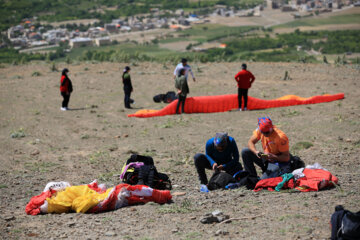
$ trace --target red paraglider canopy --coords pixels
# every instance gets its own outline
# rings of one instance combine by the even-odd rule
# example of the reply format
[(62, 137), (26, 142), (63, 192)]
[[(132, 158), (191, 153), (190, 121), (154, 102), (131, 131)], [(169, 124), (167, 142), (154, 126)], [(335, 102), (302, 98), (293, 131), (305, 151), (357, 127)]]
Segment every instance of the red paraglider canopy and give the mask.
[[(185, 113), (206, 113), (223, 112), (238, 108), (238, 103), (237, 94), (233, 94), (229, 95), (205, 96), (191, 97), (186, 99), (185, 109)], [(256, 98), (249, 96), (248, 99), (248, 110), (264, 109), (269, 108), (293, 106), (294, 105), (313, 104), (333, 101), (343, 99), (344, 97), (344, 93), (337, 93), (339, 94), (330, 95), (326, 94), (326, 95), (315, 96), (307, 98), (303, 98), (295, 95), (287, 95), (277, 99), (267, 100)], [(148, 110), (146, 109), (140, 110), (133, 114), (129, 114), (128, 117), (138, 117), (142, 118), (162, 116), (176, 114), (176, 109), (177, 101), (174, 101), (168, 105), (160, 110)]]

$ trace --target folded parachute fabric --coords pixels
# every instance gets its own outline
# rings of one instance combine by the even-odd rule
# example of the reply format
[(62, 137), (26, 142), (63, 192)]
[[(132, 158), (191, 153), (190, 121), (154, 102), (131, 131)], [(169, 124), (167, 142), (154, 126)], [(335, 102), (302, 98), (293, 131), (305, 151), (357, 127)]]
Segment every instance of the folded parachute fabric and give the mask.
[(303, 192), (316, 191), (318, 191), (325, 188), (332, 187), (335, 185), (333, 184), (338, 184), (338, 178), (330, 173), (331, 172), (321, 169), (313, 169), (305, 168), (303, 172), (304, 176), (306, 177), (301, 178), (296, 181), (296, 189), (297, 189)]
[(113, 210), (130, 205), (152, 201), (158, 203), (165, 203), (171, 200), (172, 197), (170, 191), (164, 191), (153, 189), (147, 186), (141, 185), (136, 185), (120, 184), (112, 188), (105, 189), (105, 186), (98, 185), (96, 180), (88, 185), (71, 186), (65, 182), (56, 183), (56, 182), (49, 183), (42, 193), (40, 195), (32, 197), (25, 209), (25, 212), (30, 215), (37, 215), (41, 213), (66, 213), (68, 212), (95, 213)]
[[(319, 169), (305, 168), (302, 172), (304, 177), (299, 178), (294, 182), (292, 177), (288, 182), (285, 182), (281, 189), (295, 188), (298, 190), (303, 192), (316, 191), (330, 187), (332, 187), (338, 183), (338, 178), (330, 173), (329, 171), (323, 169)], [(274, 191), (278, 185), (284, 181), (283, 177), (288, 178), (293, 174), (289, 175), (283, 175), (282, 177), (278, 177), (265, 179), (260, 180), (256, 185), (254, 191), (256, 192), (261, 190), (266, 189), (270, 191)]]
[[(275, 189), (279, 184), (283, 182), (283, 178), (281, 177), (274, 177), (276, 178), (272, 178), (264, 179), (260, 180), (256, 185), (254, 189), (255, 192), (262, 191), (260, 190), (266, 189), (269, 191), (275, 191)], [(281, 189), (291, 189), (295, 187), (295, 185), (293, 179), (290, 179), (290, 180), (284, 183)]]
[[(223, 112), (232, 110), (238, 108), (238, 98), (237, 94), (233, 94), (229, 95), (205, 96), (191, 97), (186, 98), (185, 110), (184, 108), (185, 113), (206, 113)], [(270, 108), (291, 106), (295, 105), (312, 104), (335, 101), (335, 100), (339, 100), (344, 98), (344, 93), (338, 93), (340, 94), (328, 95), (315, 96), (308, 98), (302, 98), (298, 96), (294, 95), (287, 95), (277, 99), (269, 100), (260, 99), (249, 96), (248, 99), (248, 104), (247, 108), (250, 110), (263, 109)], [(133, 114), (129, 114), (128, 117), (135, 117), (144, 118), (171, 115), (176, 113), (176, 109), (177, 101), (173, 101), (167, 106), (160, 110), (148, 110), (146, 109), (140, 110)]]

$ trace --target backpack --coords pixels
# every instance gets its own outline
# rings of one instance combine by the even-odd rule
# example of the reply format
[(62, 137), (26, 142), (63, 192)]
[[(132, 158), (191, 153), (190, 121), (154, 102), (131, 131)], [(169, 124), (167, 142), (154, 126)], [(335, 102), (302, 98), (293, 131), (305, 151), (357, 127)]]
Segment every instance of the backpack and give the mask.
[(170, 103), (175, 100), (177, 99), (176, 93), (174, 91), (170, 91), (165, 94), (163, 102), (166, 103)]
[(165, 94), (157, 94), (159, 95), (155, 95), (153, 98), (153, 101), (157, 103), (159, 103), (163, 101), (164, 101), (165, 97)]
[(344, 209), (343, 206), (339, 205), (335, 207), (335, 212), (332, 214), (330, 224), (331, 222), (331, 240), (351, 240), (360, 239), (360, 211), (356, 213), (354, 213)]
[(300, 157), (296, 156), (290, 155), (290, 170), (293, 171), (300, 168), (304, 168), (305, 167), (305, 163)]
[(221, 189), (225, 189), (225, 186), (229, 184), (230, 183), (234, 183), (235, 181), (235, 179), (229, 174), (228, 173), (217, 170), (215, 172), (210, 179), (208, 185), (208, 189), (211, 190)]
[[(158, 172), (154, 164), (152, 157), (133, 154), (127, 161), (123, 168), (123, 174), (122, 182), (132, 185), (145, 185), (155, 189), (164, 190), (172, 190), (171, 182), (169, 178), (166, 174)], [(126, 166), (132, 163), (143, 163), (142, 166), (135, 165), (135, 167), (131, 167), (125, 170)]]

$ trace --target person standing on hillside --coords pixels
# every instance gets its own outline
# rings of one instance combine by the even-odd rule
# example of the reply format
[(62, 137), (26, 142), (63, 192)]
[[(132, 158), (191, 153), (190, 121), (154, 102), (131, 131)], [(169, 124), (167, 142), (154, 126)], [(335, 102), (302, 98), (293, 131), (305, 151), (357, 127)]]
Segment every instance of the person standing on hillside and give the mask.
[[(242, 70), (235, 75), (235, 79), (238, 84), (238, 96), (239, 110), (241, 111), (245, 111), (247, 110), (248, 96), (248, 90), (251, 86), (255, 79), (254, 75), (249, 71), (247, 71), (247, 66), (244, 62), (242, 65)], [(242, 108), (242, 98), (244, 98), (244, 108)]]
[(62, 72), (60, 84), (60, 91), (61, 95), (63, 98), (61, 110), (64, 111), (65, 111), (69, 110), (68, 105), (70, 98), (70, 96), (73, 90), (72, 83), (68, 76), (68, 74), (69, 70), (66, 68), (64, 68)]
[(188, 77), (189, 71), (191, 75), (194, 82), (196, 81), (196, 80), (193, 73), (191, 68), (187, 63), (187, 59), (183, 58), (181, 60), (181, 63), (178, 64), (175, 69), (173, 75), (174, 73), (174, 79), (176, 79), (176, 78), (179, 74), (180, 69), (185, 69), (185, 77), (187, 81)]
[(181, 113), (184, 113), (184, 109), (186, 97), (189, 92), (189, 88), (187, 82), (187, 80), (185, 76), (185, 69), (183, 68), (181, 69), (180, 69), (179, 73), (175, 80), (175, 88), (177, 89), (178, 97), (178, 101), (176, 109), (176, 114), (179, 114), (179, 109), (181, 103)]
[(130, 98), (131, 94), (132, 91), (133, 93), (133, 88), (132, 86), (130, 74), (130, 70), (131, 70), (129, 66), (126, 66), (123, 71), (123, 73), (122, 77), (124, 88), (123, 86), (124, 92), (124, 100), (125, 108), (131, 109), (132, 108), (130, 105), (131, 103), (135, 103), (133, 102), (135, 101)]

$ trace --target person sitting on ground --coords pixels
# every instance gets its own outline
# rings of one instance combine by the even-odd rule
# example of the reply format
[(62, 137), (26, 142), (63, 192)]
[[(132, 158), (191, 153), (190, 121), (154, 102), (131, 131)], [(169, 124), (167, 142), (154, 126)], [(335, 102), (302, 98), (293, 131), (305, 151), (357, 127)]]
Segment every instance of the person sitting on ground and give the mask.
[(233, 176), (234, 174), (243, 169), (241, 164), (239, 161), (239, 154), (237, 146), (235, 140), (226, 133), (216, 133), (215, 137), (208, 140), (206, 144), (206, 154), (197, 153), (194, 157), (194, 161), (195, 165), (199, 178), (201, 184), (200, 189), (201, 192), (208, 192), (207, 183), (208, 185), (208, 180), (205, 172), (205, 168), (214, 170), (223, 170)]
[(178, 101), (176, 109), (176, 114), (179, 114), (179, 110), (180, 104), (181, 102), (181, 112), (184, 113), (184, 109), (186, 97), (189, 92), (189, 88), (187, 82), (187, 80), (185, 76), (185, 69), (183, 68), (184, 69), (180, 69), (179, 73), (175, 80), (175, 86), (178, 91), (177, 90), (178, 96)]
[[(245, 170), (251, 175), (258, 176), (255, 168), (254, 163), (258, 165), (262, 169), (263, 173), (261, 179), (263, 179), (281, 176), (283, 174), (291, 172), (290, 162), (289, 143), (288, 137), (285, 134), (285, 133), (272, 124), (272, 120), (268, 117), (263, 117), (258, 119), (258, 128), (253, 131), (253, 135), (248, 142), (248, 148), (244, 148), (241, 153)], [(265, 152), (258, 151), (255, 145), (258, 141), (261, 141), (263, 150)]]
[[(239, 110), (241, 111), (245, 111), (247, 110), (248, 96), (248, 91), (255, 79), (254, 75), (249, 71), (247, 70), (247, 66), (244, 62), (241, 67), (243, 69), (235, 75), (235, 79), (238, 85), (238, 102)], [(244, 98), (244, 108), (242, 108), (242, 98)]]

